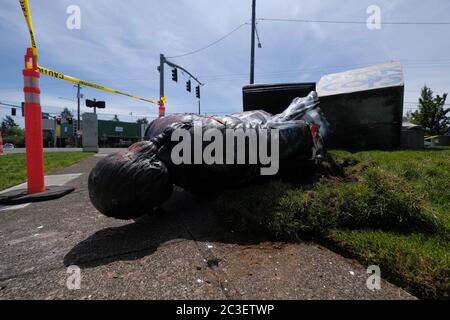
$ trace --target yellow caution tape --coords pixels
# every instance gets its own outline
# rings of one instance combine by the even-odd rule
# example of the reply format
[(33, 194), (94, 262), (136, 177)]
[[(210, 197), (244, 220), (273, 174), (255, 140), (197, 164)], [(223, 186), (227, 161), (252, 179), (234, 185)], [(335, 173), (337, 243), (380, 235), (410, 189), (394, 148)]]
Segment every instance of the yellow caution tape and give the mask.
[(36, 57), (36, 63), (38, 59), (38, 54), (33, 24), (30, 8), (28, 0), (19, 0), (26, 22), (28, 26), (29, 31), (31, 40), (31, 44), (34, 56)]
[[(150, 103), (159, 105), (161, 103), (149, 99), (142, 98), (135, 96), (116, 90), (106, 87), (82, 80), (69, 76), (63, 74), (40, 66), (38, 66), (38, 71), (43, 74), (52, 77), (63, 80), (82, 85), (105, 91), (129, 97), (135, 99)], [(37, 61), (38, 57), (37, 45), (36, 44), (34, 31), (32, 18), (29, 4), (29, 0), (19, 0), (30, 33), (32, 49)], [(167, 99), (162, 96), (161, 101), (162, 103), (166, 103)]]
[(39, 66), (38, 67), (38, 71), (42, 74), (59, 79), (86, 86), (105, 91), (129, 97), (135, 99), (155, 104), (159, 104), (160, 103), (149, 99), (142, 98), (125, 93), (117, 90), (106, 87), (93, 83), (78, 79), (74, 77), (68, 76), (58, 72)]

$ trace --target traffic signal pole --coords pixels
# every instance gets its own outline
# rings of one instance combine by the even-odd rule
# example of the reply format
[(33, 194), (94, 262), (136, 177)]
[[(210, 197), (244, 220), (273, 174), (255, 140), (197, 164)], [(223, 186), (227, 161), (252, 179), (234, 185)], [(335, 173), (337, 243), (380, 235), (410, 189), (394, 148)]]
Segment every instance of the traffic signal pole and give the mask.
[(160, 97), (164, 97), (164, 66), (165, 58), (163, 54), (160, 54), (160, 64), (159, 68), (160, 76)]
[[(197, 90), (197, 98), (200, 99), (200, 86), (203, 86), (204, 84), (200, 82), (197, 78), (184, 68), (170, 61), (162, 54), (160, 54), (160, 64), (158, 68), (160, 75), (160, 99), (159, 103), (160, 107), (159, 112), (159, 116), (160, 118), (165, 116), (166, 107), (165, 106), (165, 102), (164, 79), (164, 65), (166, 64), (174, 69), (173, 77), (175, 77), (174, 81), (178, 82), (178, 73), (177, 69), (181, 70), (188, 75), (192, 79), (198, 83)], [(191, 89), (191, 84), (190, 79), (187, 84), (187, 90)], [(199, 114), (200, 112), (200, 100), (199, 102)]]
[(165, 116), (165, 112), (166, 108), (164, 104), (164, 99), (165, 95), (164, 88), (164, 65), (166, 60), (163, 54), (160, 54), (160, 64), (159, 68), (160, 76), (160, 92), (159, 111), (159, 117), (161, 118)]

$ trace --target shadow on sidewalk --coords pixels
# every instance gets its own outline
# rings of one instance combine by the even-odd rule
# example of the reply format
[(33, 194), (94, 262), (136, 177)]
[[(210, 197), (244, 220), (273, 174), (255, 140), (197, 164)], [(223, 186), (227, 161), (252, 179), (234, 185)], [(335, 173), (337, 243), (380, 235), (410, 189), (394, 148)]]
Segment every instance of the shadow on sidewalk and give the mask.
[(125, 261), (136, 260), (152, 254), (162, 245), (172, 242), (187, 240), (195, 240), (241, 244), (257, 244), (268, 239), (261, 236), (245, 235), (233, 232), (229, 226), (219, 207), (217, 199), (203, 199), (183, 191), (175, 191), (171, 198), (163, 207), (164, 213), (144, 216), (127, 225), (116, 227), (106, 228), (95, 233), (79, 243), (68, 252), (64, 258), (64, 266), (75, 265), (84, 268), (90, 268), (110, 263), (116, 261)]

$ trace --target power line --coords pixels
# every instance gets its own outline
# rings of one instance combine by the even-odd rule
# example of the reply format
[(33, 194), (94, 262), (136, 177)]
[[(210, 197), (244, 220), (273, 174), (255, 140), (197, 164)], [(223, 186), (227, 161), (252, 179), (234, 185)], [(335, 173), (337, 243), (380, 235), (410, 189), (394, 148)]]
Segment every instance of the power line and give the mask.
[(205, 46), (190, 52), (188, 52), (184, 54), (174, 56), (166, 57), (169, 59), (178, 58), (194, 54), (207, 49), (220, 42), (227, 38), (232, 34), (237, 31), (245, 25), (249, 24), (246, 22), (244, 23), (243, 23), (228, 33), (217, 40)]
[(0, 102), (0, 106), (4, 107), (5, 108), (12, 108), (10, 107), (15, 108), (21, 108), (21, 106), (11, 104), (5, 103)]
[[(315, 23), (338, 24), (361, 24), (366, 25), (368, 21), (336, 20), (324, 20), (304, 19), (300, 19), (278, 18), (258, 18), (259, 21), (282, 22), (288, 22), (311, 23)], [(445, 21), (441, 22), (391, 22), (393, 21), (385, 22), (382, 21), (378, 24), (383, 25), (450, 25), (450, 22)]]
[[(271, 75), (279, 75), (289, 73), (308, 72), (308, 73), (313, 71), (318, 72), (326, 72), (331, 71), (334, 69), (338, 69), (358, 67), (363, 67), (386, 62), (384, 59), (383, 61), (379, 60), (381, 61), (363, 62), (356, 64), (347, 65), (323, 66), (318, 66), (306, 68), (284, 70), (261, 72), (255, 74), (260, 76)], [(400, 59), (399, 61), (402, 62), (402, 66), (406, 68), (411, 68), (422, 67), (426, 68), (441, 67), (450, 67), (450, 60), (446, 59), (438, 60), (440, 59), (418, 60), (404, 60)], [(243, 77), (247, 77), (247, 73), (231, 73), (229, 74), (207, 75), (201, 77), (208, 80), (223, 80), (223, 78)]]
[[(316, 81), (317, 75), (323, 75), (326, 73), (331, 73), (340, 72), (343, 70), (327, 71), (321, 71), (307, 72), (303, 70), (292, 72), (285, 72), (277, 74), (271, 74), (263, 75), (255, 74), (259, 77), (260, 81), (276, 81), (286, 79), (290, 77), (299, 75), (300, 76), (307, 76), (306, 79), (311, 79), (312, 82)], [(208, 79), (208, 83), (211, 85), (218, 84), (225, 82), (232, 82), (236, 81), (245, 80), (247, 76), (232, 76), (228, 78), (226, 77), (212, 79)], [(297, 81), (299, 77), (295, 77), (292, 81)], [(302, 71), (306, 73), (306, 75), (301, 73)], [(449, 68), (449, 66), (445, 68)]]

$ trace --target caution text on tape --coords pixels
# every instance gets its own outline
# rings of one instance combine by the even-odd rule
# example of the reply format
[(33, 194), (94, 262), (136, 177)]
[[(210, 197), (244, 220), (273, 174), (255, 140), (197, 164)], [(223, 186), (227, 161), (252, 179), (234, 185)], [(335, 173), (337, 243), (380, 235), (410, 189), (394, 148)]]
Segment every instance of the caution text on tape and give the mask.
[(70, 76), (68, 76), (41, 66), (38, 66), (38, 71), (43, 74), (52, 77), (63, 80), (82, 85), (109, 92), (129, 97), (135, 99), (155, 104), (159, 104), (159, 102), (139, 97), (129, 94), (113, 89), (93, 83), (86, 81)]

